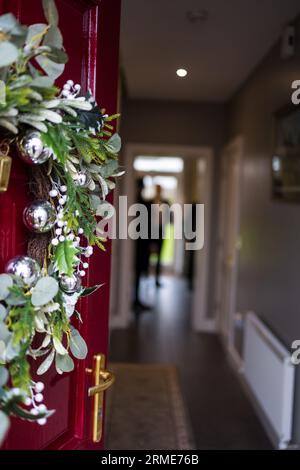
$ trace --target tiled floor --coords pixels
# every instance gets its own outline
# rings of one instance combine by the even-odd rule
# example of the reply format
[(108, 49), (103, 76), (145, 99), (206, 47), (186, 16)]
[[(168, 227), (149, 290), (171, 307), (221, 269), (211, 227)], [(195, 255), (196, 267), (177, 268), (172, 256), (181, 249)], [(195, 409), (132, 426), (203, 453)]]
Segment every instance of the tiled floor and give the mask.
[(270, 449), (271, 445), (260, 424), (236, 376), (227, 362), (221, 343), (216, 335), (197, 334), (192, 331), (190, 325), (190, 294), (187, 290), (185, 281), (167, 276), (163, 281), (163, 288), (156, 291), (152, 279), (143, 284), (144, 294), (146, 300), (154, 305), (154, 309), (150, 312), (143, 313), (133, 325), (127, 330), (114, 330), (111, 335), (110, 360), (118, 362), (172, 363), (178, 367), (183, 391), (190, 417), (198, 449)]

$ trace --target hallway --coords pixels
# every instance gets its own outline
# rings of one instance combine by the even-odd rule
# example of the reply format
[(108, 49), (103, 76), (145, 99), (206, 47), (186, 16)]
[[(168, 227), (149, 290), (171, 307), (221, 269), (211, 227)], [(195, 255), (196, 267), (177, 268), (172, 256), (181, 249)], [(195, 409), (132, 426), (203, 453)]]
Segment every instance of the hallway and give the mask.
[(146, 281), (144, 288), (148, 296), (147, 300), (155, 305), (153, 311), (144, 313), (126, 330), (113, 330), (111, 334), (110, 347), (110, 361), (115, 362), (148, 363), (171, 363), (178, 367), (182, 388), (194, 433), (197, 449), (271, 449), (271, 445), (262, 428), (238, 380), (227, 361), (222, 345), (216, 335), (202, 334), (196, 334), (190, 329), (189, 307), (191, 300), (191, 295), (188, 291), (184, 280), (171, 277), (163, 277), (163, 288), (155, 292), (153, 279)]

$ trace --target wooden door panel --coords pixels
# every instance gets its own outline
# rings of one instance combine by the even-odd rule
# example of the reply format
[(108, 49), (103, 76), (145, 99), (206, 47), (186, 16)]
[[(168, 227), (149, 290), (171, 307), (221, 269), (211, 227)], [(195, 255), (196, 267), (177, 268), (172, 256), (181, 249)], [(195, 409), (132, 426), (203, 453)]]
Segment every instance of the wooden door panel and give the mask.
[[(105, 287), (90, 298), (81, 302), (79, 307), (83, 320), (83, 325), (77, 325), (89, 345), (89, 353), (86, 361), (77, 361), (73, 373), (60, 376), (52, 369), (42, 377), (45, 387), (45, 402), (48, 408), (58, 410), (48, 421), (47, 425), (42, 427), (38, 425), (12, 419), (12, 425), (4, 447), (8, 449), (64, 449), (98, 447), (90, 443), (90, 428), (91, 400), (87, 398), (88, 383), (85, 368), (91, 365), (93, 355), (100, 352), (107, 353), (110, 262), (110, 245), (105, 254), (96, 249), (90, 261), (90, 267), (85, 280), (90, 285), (105, 283)], [(64, 75), (58, 79), (57, 84), (61, 86), (66, 80), (71, 79), (82, 85), (84, 91), (90, 88), (95, 93), (97, 101), (111, 113), (116, 112), (117, 106), (118, 60), (120, 13), (120, 0), (101, 0), (56, 0), (60, 18), (59, 25), (64, 38), (64, 45), (69, 56)], [(15, 255), (26, 253), (26, 249), (28, 233), (22, 221), (22, 212), (30, 197), (28, 189), (28, 168), (14, 155), (11, 179), (8, 192), (0, 197), (0, 273), (7, 261)], [(0, 14), (10, 11), (14, 13), (23, 24), (32, 24), (36, 22), (45, 22), (42, 10), (41, 0), (0, 0)], [(104, 73), (109, 77), (101, 78)]]

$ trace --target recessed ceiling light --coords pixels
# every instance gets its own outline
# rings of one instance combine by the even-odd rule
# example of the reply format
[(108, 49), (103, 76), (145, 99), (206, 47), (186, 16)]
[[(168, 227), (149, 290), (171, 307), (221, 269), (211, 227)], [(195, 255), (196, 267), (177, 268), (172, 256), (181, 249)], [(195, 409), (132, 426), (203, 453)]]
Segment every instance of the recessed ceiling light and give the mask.
[(187, 71), (186, 69), (181, 68), (176, 71), (177, 76), (182, 78), (186, 77), (188, 72)]

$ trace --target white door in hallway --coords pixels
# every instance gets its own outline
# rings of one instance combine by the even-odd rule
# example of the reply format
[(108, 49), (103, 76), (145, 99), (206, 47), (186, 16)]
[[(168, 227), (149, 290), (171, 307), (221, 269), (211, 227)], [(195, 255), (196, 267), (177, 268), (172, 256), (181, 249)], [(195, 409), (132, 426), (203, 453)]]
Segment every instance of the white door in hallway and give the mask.
[(232, 353), (237, 357), (237, 353), (234, 347), (234, 332), (236, 301), (238, 258), (238, 252), (240, 244), (239, 229), (240, 202), (241, 182), (241, 166), (243, 150), (243, 139), (239, 136), (226, 146), (222, 155), (221, 191), (220, 196), (220, 225), (218, 245), (218, 266), (217, 301), (219, 324), (220, 331)]

